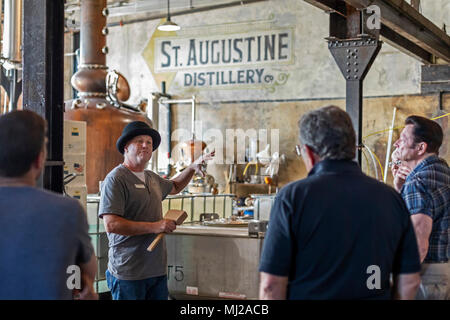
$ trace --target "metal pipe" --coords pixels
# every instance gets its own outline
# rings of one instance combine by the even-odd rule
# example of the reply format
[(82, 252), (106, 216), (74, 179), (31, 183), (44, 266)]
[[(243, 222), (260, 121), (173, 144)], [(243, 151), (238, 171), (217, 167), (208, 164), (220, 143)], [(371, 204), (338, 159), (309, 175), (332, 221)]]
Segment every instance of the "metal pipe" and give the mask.
[(12, 69), (8, 71), (11, 75), (10, 74), (9, 80), (10, 86), (8, 94), (9, 96), (9, 112), (15, 111), (17, 108), (17, 100), (16, 96), (17, 82), (17, 76), (18, 70), (13, 68), (14, 69)]
[(192, 140), (195, 140), (195, 115), (196, 109), (195, 96), (192, 96), (191, 115), (191, 120), (192, 136)]
[[(189, 14), (226, 8), (230, 7), (239, 6), (255, 3), (267, 1), (269, 0), (240, 0), (222, 4), (211, 5), (203, 7), (193, 7), (188, 9), (175, 12), (172, 9), (171, 17)], [(163, 13), (155, 14), (148, 17), (143, 18), (139, 18), (123, 21), (108, 23), (106, 27), (113, 27), (120, 26), (153, 20), (159, 19), (168, 17), (165, 12)], [(112, 17), (118, 16), (122, 16), (140, 14), (154, 10), (159, 8), (149, 8), (149, 10), (145, 10), (145, 8), (140, 8), (137, 10), (132, 10), (128, 13), (118, 12), (119, 8), (110, 7)], [(70, 11), (77, 11), (71, 8)]]
[(389, 130), (389, 134), (387, 150), (386, 155), (385, 167), (384, 178), (384, 183), (386, 183), (387, 179), (387, 175), (389, 166), (389, 162), (391, 153), (392, 140), (393, 132), (395, 121), (397, 107), (394, 107), (393, 116), (390, 129)]
[(165, 104), (177, 104), (188, 103), (192, 103), (192, 99), (183, 99), (179, 100), (173, 99), (161, 98), (160, 101), (160, 103)]
[[(167, 155), (169, 159), (172, 157), (171, 142), (172, 124), (172, 117), (170, 105), (168, 106), (167, 115), (167, 144), (168, 148), (167, 151)], [(168, 172), (170, 175), (170, 168), (171, 170), (170, 161), (168, 164)]]
[(83, 0), (81, 4), (81, 19), (80, 42), (80, 63), (78, 66), (78, 71), (72, 76), (71, 83), (74, 88), (78, 91), (78, 96), (86, 98), (91, 97), (106, 96), (107, 89), (105, 80), (107, 75), (106, 59), (106, 55), (108, 51), (106, 45), (106, 33), (102, 32), (106, 24), (106, 17), (108, 13), (106, 7), (106, 0)]
[[(151, 115), (148, 117), (152, 119), (153, 127), (153, 128), (159, 131), (159, 112), (161, 108), (161, 98), (159, 94), (158, 93), (154, 93), (153, 95), (152, 93), (152, 102)], [(153, 153), (153, 155), (151, 161), (152, 170), (155, 172), (158, 172), (158, 157), (159, 151), (157, 148)]]
[(3, 38), (2, 57), (6, 60), (3, 65), (5, 69), (21, 69), (22, 57), (21, 51), (22, 35), (22, 12), (23, 0), (5, 0), (4, 13)]
[[(4, 24), (2, 25), (0, 20), (0, 29), (1, 27), (0, 31), (1, 31), (0, 33), (2, 34), (2, 38), (5, 38), (4, 37), (3, 32), (4, 28)], [(3, 6), (3, 1), (0, 0), (0, 15), (3, 11), (3, 9), (2, 4)], [(2, 48), (3, 39), (2, 40), (1, 42), (0, 40), (0, 52), (2, 56), (3, 54), (3, 50), (2, 52), (3, 48), (2, 50), (3, 46)], [(2, 63), (1, 61), (0, 63)]]
[(101, 51), (106, 45), (106, 36), (102, 34), (102, 30), (106, 23), (106, 16), (103, 11), (106, 7), (106, 0), (84, 0), (81, 6), (81, 10), (80, 51), (80, 64), (83, 65), (87, 64), (100, 65), (106, 65), (106, 55)]
[(3, 113), (7, 113), (8, 111), (8, 100), (6, 95), (3, 95)]
[(377, 166), (376, 161), (374, 155), (371, 150), (368, 146), (363, 144), (363, 147), (367, 149), (371, 158), (373, 167), (375, 174), (375, 176), (377, 180), (379, 179)]
[(161, 98), (158, 103), (165, 104), (182, 104), (191, 103), (191, 123), (192, 135), (192, 139), (195, 140), (195, 116), (196, 106), (195, 95), (191, 97), (193, 98), (191, 99), (171, 99)]

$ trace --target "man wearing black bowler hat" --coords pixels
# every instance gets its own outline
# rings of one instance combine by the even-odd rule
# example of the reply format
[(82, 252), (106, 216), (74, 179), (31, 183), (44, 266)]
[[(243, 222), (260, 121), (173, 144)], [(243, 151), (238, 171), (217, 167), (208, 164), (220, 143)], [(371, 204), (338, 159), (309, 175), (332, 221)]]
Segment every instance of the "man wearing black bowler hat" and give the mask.
[(151, 252), (146, 250), (158, 233), (169, 233), (176, 229), (175, 221), (163, 219), (162, 208), (162, 202), (168, 194), (176, 194), (183, 190), (192, 178), (195, 172), (205, 174), (201, 170), (202, 164), (214, 157), (214, 152), (201, 157), (195, 161), (177, 176), (170, 180), (164, 179), (150, 170), (145, 170), (152, 155), (153, 151), (157, 149), (161, 141), (160, 133), (150, 127), (144, 122), (136, 121), (128, 124), (124, 129), (116, 144), (117, 148), (124, 156), (124, 162), (112, 170), (107, 176), (101, 186), (101, 195), (99, 215), (104, 221), (109, 241), (109, 257), (108, 268), (106, 272), (107, 284), (110, 289), (114, 300), (168, 300), (167, 273), (167, 262), (166, 245), (164, 240)]

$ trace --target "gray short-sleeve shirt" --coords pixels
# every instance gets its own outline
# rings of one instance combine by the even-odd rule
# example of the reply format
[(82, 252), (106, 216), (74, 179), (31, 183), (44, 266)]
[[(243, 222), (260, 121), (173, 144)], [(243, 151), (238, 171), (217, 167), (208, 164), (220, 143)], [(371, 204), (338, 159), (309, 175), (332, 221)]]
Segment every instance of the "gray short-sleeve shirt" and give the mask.
[[(100, 218), (105, 214), (115, 214), (132, 221), (149, 222), (155, 222), (163, 219), (162, 208), (162, 202), (174, 187), (172, 181), (163, 178), (149, 170), (145, 170), (145, 184), (122, 164), (112, 170), (103, 181), (101, 188), (101, 196), (99, 210)], [(112, 233), (108, 233), (109, 245), (109, 254), (108, 269), (113, 276), (122, 280), (138, 280), (165, 275), (167, 271), (167, 263), (166, 246), (164, 238), (152, 252), (147, 251), (147, 248), (156, 236), (156, 234), (150, 234), (134, 236), (125, 236)]]

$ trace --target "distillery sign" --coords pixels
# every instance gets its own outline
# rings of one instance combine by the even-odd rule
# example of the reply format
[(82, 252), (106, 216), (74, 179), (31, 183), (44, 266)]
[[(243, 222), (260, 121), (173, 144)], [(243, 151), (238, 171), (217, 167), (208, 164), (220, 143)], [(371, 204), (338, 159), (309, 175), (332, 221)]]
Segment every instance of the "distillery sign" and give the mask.
[(246, 85), (271, 84), (276, 78), (278, 71), (274, 72), (271, 68), (293, 63), (293, 29), (287, 28), (235, 34), (228, 34), (217, 36), (191, 36), (164, 38), (158, 38), (155, 43), (155, 63), (154, 68), (155, 72), (176, 72), (182, 76), (178, 79), (183, 87), (204, 87)]

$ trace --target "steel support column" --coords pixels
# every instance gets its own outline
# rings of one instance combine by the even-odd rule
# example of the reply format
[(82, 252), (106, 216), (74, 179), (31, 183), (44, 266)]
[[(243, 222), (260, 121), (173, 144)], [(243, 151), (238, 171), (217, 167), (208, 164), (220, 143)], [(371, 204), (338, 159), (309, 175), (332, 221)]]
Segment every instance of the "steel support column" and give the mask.
[(63, 188), (63, 86), (64, 22), (64, 0), (27, 0), (23, 10), (23, 105), (24, 109), (33, 110), (46, 119), (48, 124), (48, 156), (43, 177), (40, 184), (45, 188), (62, 194)]
[[(354, 129), (355, 129), (357, 146), (362, 146), (362, 119), (363, 111), (362, 107), (363, 101), (363, 81), (346, 81), (346, 110), (351, 117)], [(356, 159), (361, 166), (361, 147), (358, 147), (357, 152)]]
[[(343, 1), (335, 1), (333, 7), (336, 9), (330, 13), (330, 30), (328, 39), (328, 47), (346, 81), (346, 110), (350, 115), (356, 135), (357, 150), (355, 158), (361, 166), (362, 138), (363, 88), (363, 81), (377, 55), (381, 48), (381, 41), (378, 41), (379, 35), (379, 30), (365, 28), (368, 15), (364, 15), (364, 10), (359, 10), (349, 5)], [(330, 0), (328, 4), (331, 5)]]
[(349, 114), (352, 120), (356, 135), (358, 148), (356, 158), (361, 166), (362, 130), (363, 96), (363, 81), (381, 48), (381, 42), (372, 38), (367, 37), (365, 38), (356, 38), (343, 40), (329, 39), (329, 49), (342, 73), (346, 81), (346, 110)]

